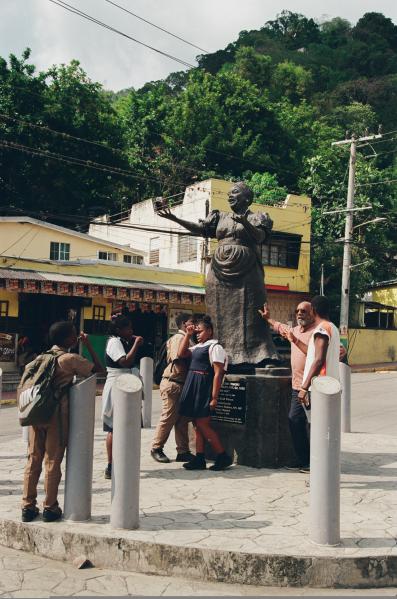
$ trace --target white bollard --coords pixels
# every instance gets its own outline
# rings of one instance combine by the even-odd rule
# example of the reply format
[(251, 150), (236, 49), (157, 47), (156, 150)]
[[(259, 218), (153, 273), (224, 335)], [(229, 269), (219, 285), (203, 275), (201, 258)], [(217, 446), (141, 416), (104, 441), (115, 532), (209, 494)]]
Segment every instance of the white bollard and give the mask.
[(340, 454), (341, 432), (341, 385), (336, 379), (326, 376), (322, 376), (313, 379), (311, 389), (311, 438), (310, 461), (310, 540), (315, 543), (323, 545), (338, 545), (340, 541)]
[(29, 440), (29, 426), (22, 426), (22, 439), (28, 446)]
[(69, 430), (66, 460), (64, 513), (64, 519), (79, 522), (88, 521), (91, 517), (92, 491), (93, 465), (93, 455), (95, 416), (96, 374), (88, 378), (73, 385), (70, 391), (69, 406)]
[(143, 428), (151, 428), (152, 410), (152, 402), (153, 380), (153, 359), (149, 357), (143, 357), (140, 362), (140, 372), (143, 383)]
[(1, 368), (0, 369), (0, 407), (1, 409), (2, 392), (2, 386), (3, 376), (3, 372)]
[(339, 364), (340, 374), (342, 404), (341, 413), (341, 432), (351, 432), (351, 370), (350, 366), (344, 363), (340, 362)]
[(112, 498), (110, 523), (113, 528), (122, 529), (136, 529), (139, 525), (139, 493), (140, 471), (141, 427), (142, 383), (139, 377), (131, 374), (121, 374), (115, 382), (112, 390), (113, 404), (113, 452), (112, 475)]

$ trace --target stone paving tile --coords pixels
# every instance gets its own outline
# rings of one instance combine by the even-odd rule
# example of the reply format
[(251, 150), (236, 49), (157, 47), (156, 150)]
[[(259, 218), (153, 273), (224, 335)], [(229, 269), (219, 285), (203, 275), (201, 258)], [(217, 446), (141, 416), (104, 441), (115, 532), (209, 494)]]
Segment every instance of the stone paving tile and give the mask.
[[(341, 531), (343, 542), (340, 548), (319, 548), (307, 542), (309, 489), (306, 485), (308, 477), (304, 474), (282, 470), (256, 469), (236, 466), (222, 473), (207, 471), (187, 472), (178, 464), (160, 465), (150, 457), (150, 444), (154, 430), (142, 430), (140, 529), (133, 531), (118, 531), (119, 536), (143, 541), (222, 549), (237, 550), (254, 551), (260, 553), (290, 553), (299, 547), (299, 555), (397, 555), (397, 484), (397, 437), (356, 433), (343, 435), (341, 502)], [(0, 442), (0, 517), (20, 520), (21, 483), (25, 461), (25, 447), (22, 439)], [(78, 524), (63, 522), (45, 526), (58, 526), (59, 531), (76, 531), (109, 536), (113, 534), (109, 524), (110, 502), (110, 482), (103, 478), (105, 459), (104, 434), (98, 429), (95, 435), (93, 518), (90, 523)], [(171, 442), (166, 450), (171, 457), (175, 453)], [(43, 526), (40, 519), (31, 526)], [(43, 487), (41, 482), (38, 489), (41, 496)], [(62, 482), (60, 489), (62, 498), (64, 486)]]

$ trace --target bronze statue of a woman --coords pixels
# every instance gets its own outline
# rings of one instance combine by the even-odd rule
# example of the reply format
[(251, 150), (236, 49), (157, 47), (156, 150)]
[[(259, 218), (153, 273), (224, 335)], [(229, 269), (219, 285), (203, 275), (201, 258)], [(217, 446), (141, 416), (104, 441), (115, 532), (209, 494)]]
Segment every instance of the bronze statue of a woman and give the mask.
[(253, 192), (244, 182), (234, 183), (228, 195), (231, 212), (211, 211), (207, 218), (196, 223), (183, 220), (175, 216), (170, 209), (161, 209), (159, 215), (178, 223), (194, 234), (218, 240), (218, 245), (213, 255), (206, 282), (206, 303), (208, 312), (213, 322), (216, 335), (224, 347), (233, 366), (250, 365), (259, 367), (278, 362), (279, 358), (273, 342), (268, 324), (261, 318), (258, 312), (266, 301), (263, 266), (261, 259), (261, 244), (268, 240), (273, 224), (269, 216), (264, 213), (253, 213), (249, 209), (253, 199)]

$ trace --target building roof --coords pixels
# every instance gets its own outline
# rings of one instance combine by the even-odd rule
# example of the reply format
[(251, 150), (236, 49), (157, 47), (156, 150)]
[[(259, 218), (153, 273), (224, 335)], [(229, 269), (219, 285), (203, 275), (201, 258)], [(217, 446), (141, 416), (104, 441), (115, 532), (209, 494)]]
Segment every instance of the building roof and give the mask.
[(186, 285), (179, 285), (159, 283), (153, 283), (142, 281), (123, 280), (103, 277), (95, 277), (75, 275), (65, 275), (51, 272), (23, 270), (0, 268), (0, 280), (23, 280), (46, 281), (61, 283), (105, 286), (110, 287), (132, 288), (163, 291), (173, 291), (183, 293), (192, 293), (201, 295), (205, 295), (205, 288)]
[(132, 248), (126, 245), (122, 245), (83, 233), (45, 221), (26, 216), (8, 216), (4, 217), (0, 217), (0, 223), (5, 222), (25, 223), (29, 223), (76, 237), (92, 242), (121, 250), (124, 252), (130, 253), (136, 255), (142, 255), (144, 252)]

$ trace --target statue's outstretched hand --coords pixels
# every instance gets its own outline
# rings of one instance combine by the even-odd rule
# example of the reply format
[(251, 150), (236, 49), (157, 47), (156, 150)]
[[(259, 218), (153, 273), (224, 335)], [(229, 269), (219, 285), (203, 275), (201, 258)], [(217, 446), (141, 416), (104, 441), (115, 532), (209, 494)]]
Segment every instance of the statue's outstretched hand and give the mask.
[(175, 216), (171, 211), (171, 209), (167, 207), (168, 208), (163, 208), (158, 211), (157, 214), (162, 217), (171, 220), (175, 220)]
[(242, 224), (247, 224), (248, 222), (248, 218), (249, 210), (248, 210), (243, 214), (237, 214), (237, 213), (233, 215), (233, 219), (237, 222), (241, 223)]

